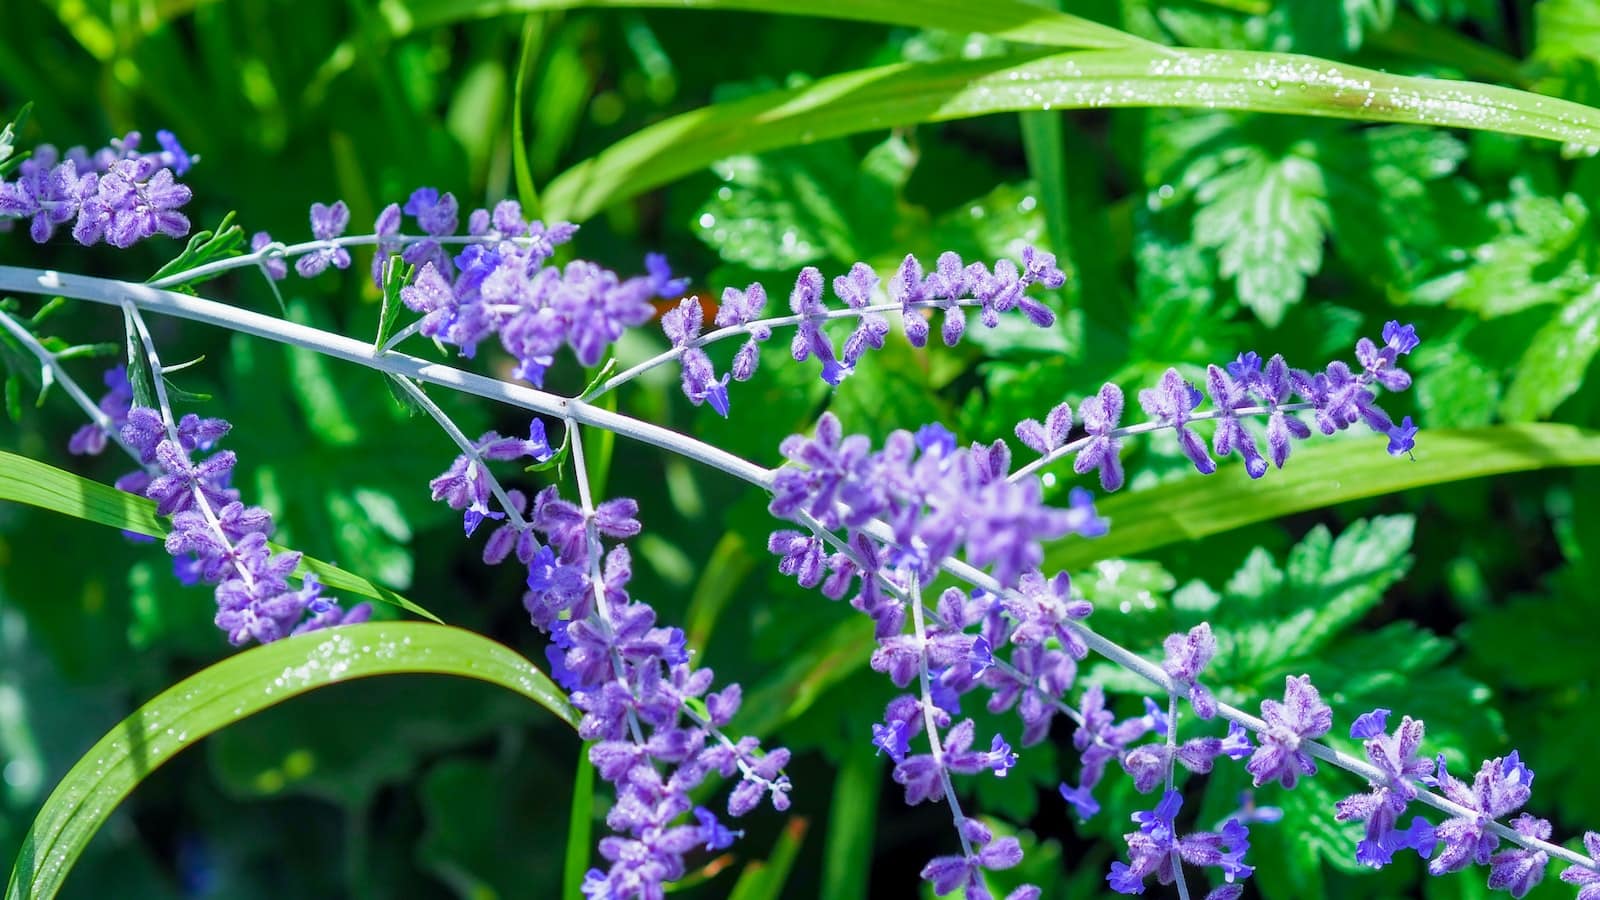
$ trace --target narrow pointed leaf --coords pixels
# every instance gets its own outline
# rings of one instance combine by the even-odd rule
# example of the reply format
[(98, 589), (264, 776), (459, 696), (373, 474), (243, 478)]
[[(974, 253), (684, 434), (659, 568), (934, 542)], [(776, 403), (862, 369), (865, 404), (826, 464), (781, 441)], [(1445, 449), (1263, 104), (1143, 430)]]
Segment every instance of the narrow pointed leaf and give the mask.
[(582, 221), (609, 205), (701, 169), (718, 159), (867, 131), (1002, 112), (1097, 107), (1196, 107), (1480, 129), (1600, 148), (1600, 110), (1563, 100), (1492, 85), (1395, 75), (1305, 56), (1241, 51), (1194, 51), (1138, 48), (1045, 54), (1031, 53), (958, 61), (895, 64), (834, 75), (801, 87), (761, 94), (684, 113), (641, 130), (558, 176), (545, 190), (545, 211), (549, 218)]
[[(169, 530), (165, 521), (156, 516), (154, 502), (27, 457), (0, 451), (0, 500), (26, 504), (92, 522), (156, 538), (164, 538)], [(363, 577), (308, 556), (303, 556), (298, 572), (313, 572), (329, 588), (392, 604), (420, 617), (439, 622), (437, 617), (416, 603)], [(287, 549), (273, 543), (275, 552)]]
[(7, 886), (6, 900), (47, 900), (57, 894), (70, 870), (100, 826), (136, 786), (173, 755), (211, 733), (290, 698), (318, 688), (359, 678), (393, 674), (446, 674), (488, 682), (524, 695), (575, 728), (577, 717), (560, 690), (530, 662), (507, 647), (468, 631), (425, 623), (367, 623), (289, 638), (236, 654), (172, 686), (113, 728), (78, 761), (51, 793), (24, 840)]
[(1600, 465), (1600, 433), (1565, 425), (1541, 424), (1462, 430), (1425, 430), (1419, 437), (1415, 460), (1387, 457), (1384, 438), (1344, 440), (1296, 448), (1286, 466), (1252, 482), (1240, 465), (1223, 466), (1214, 476), (1198, 476), (1148, 490), (1115, 495), (1098, 504), (1100, 512), (1112, 521), (1109, 534), (1093, 540), (1071, 538), (1046, 549), (1045, 570), (1078, 569), (1101, 559), (1130, 556), (1183, 540), (1193, 540), (1248, 525), (1352, 500), (1493, 475), (1552, 468)]
[(735, 11), (840, 19), (917, 28), (936, 28), (960, 33), (977, 32), (1021, 42), (1054, 46), (1109, 48), (1147, 45), (1142, 39), (1111, 27), (1016, 0), (990, 0), (981, 4), (965, 0), (919, 0), (914, 4), (895, 0), (385, 0), (378, 5), (391, 37), (462, 20), (540, 11), (590, 7), (642, 8), (663, 7), (680, 10)]

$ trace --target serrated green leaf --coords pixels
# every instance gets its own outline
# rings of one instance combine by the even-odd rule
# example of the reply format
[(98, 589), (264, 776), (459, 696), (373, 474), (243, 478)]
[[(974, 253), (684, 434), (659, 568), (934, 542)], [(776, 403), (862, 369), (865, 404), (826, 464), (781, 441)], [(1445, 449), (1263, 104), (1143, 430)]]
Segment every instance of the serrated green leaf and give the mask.
[(1242, 146), (1223, 151), (1220, 171), (1202, 181), (1194, 196), (1199, 207), (1194, 218), (1194, 240), (1198, 245), (1217, 249), (1221, 277), (1236, 279), (1237, 296), (1270, 328), (1279, 325), (1287, 308), (1303, 298), (1306, 278), (1322, 267), (1322, 248), (1329, 221), (1327, 190), (1319, 164), (1294, 150), (1274, 158), (1255, 146)]
[(1562, 302), (1594, 283), (1586, 253), (1589, 216), (1587, 205), (1575, 192), (1556, 197), (1540, 194), (1527, 178), (1519, 176), (1512, 180), (1510, 198), (1490, 205), (1489, 216), (1499, 233), (1471, 250), (1469, 266), (1426, 282), (1409, 293), (1413, 302), (1442, 303), (1492, 318), (1519, 312), (1538, 305)]
[(1325, 527), (1318, 526), (1290, 551), (1285, 567), (1280, 570), (1269, 555), (1258, 547), (1227, 585), (1226, 597), (1210, 617), (1218, 634), (1218, 669), (1228, 681), (1273, 690), (1275, 678), (1315, 654), (1372, 608), (1408, 567), (1413, 521), (1409, 516), (1395, 516), (1351, 523), (1335, 541)]
[[(154, 502), (26, 457), (0, 451), (0, 500), (26, 504), (115, 528), (163, 539), (168, 531), (166, 522), (156, 516)], [(396, 606), (421, 617), (437, 622), (437, 617), (408, 599), (365, 578), (308, 556), (303, 556), (296, 573), (314, 573), (329, 588), (352, 593)], [(275, 552), (287, 549), (273, 543)]]
[(1393, 282), (1406, 287), (1447, 267), (1454, 268), (1453, 259), (1488, 236), (1474, 187), (1466, 180), (1451, 177), (1466, 156), (1466, 145), (1446, 131), (1405, 126), (1385, 126), (1340, 134), (1317, 154), (1328, 181), (1334, 249), (1354, 272), (1385, 288)]
[(1286, 467), (1252, 482), (1240, 466), (1226, 466), (1213, 476), (1197, 476), (1146, 490), (1112, 496), (1100, 503), (1100, 512), (1112, 520), (1109, 535), (1093, 540), (1071, 538), (1046, 547), (1046, 570), (1079, 570), (1098, 559), (1136, 555), (1158, 547), (1349, 500), (1510, 472), (1600, 464), (1600, 433), (1562, 425), (1521, 425), (1461, 430), (1423, 430), (1415, 462), (1387, 457), (1383, 438), (1349, 438), (1295, 449)]
[(1571, 300), (1536, 333), (1516, 369), (1499, 408), (1507, 421), (1528, 421), (1546, 417), (1581, 387), (1596, 353), (1600, 351), (1600, 281), (1586, 292)]
[(1273, 12), (1267, 18), (1268, 31), (1282, 44), (1298, 52), (1317, 54), (1344, 54), (1360, 49), (1368, 32), (1380, 32), (1389, 28), (1393, 20), (1396, 5), (1395, 0), (1282, 0), (1273, 5)]
[(357, 678), (404, 673), (429, 673), (459, 676), (497, 684), (535, 701), (575, 728), (577, 719), (562, 692), (528, 661), (502, 645), (468, 631), (424, 623), (369, 623), (292, 637), (236, 654), (172, 686), (111, 730), (77, 762), (49, 796), (26, 837), (8, 883), (6, 900), (53, 898), (90, 839), (118, 805), (148, 775), (183, 748), (224, 727), (307, 691)]
[[(798, 87), (714, 105), (675, 116), (637, 132), (557, 177), (545, 193), (547, 216), (581, 221), (610, 205), (737, 153), (753, 153), (869, 130), (1012, 111), (1117, 106), (1176, 106), (1228, 109), (1471, 128), (1600, 146), (1600, 110), (1506, 88), (1467, 82), (1450, 82), (1401, 76), (1299, 56), (1262, 53), (1131, 49), (1014, 55), (974, 60), (898, 64), (838, 74)], [(1282, 176), (1285, 184), (1305, 190), (1306, 176), (1298, 168)]]
[(712, 170), (723, 183), (701, 207), (693, 221), (697, 236), (726, 260), (759, 271), (789, 271), (826, 258), (843, 259), (858, 258), (847, 218), (835, 198), (843, 193), (851, 162), (846, 148), (832, 142), (824, 148), (803, 148), (761, 157), (743, 155), (717, 161)]

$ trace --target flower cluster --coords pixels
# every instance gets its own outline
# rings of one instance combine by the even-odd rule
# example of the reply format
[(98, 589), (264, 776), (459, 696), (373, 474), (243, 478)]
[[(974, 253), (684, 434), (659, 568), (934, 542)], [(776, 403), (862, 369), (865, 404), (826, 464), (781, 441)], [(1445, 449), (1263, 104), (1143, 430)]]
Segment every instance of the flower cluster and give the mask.
[[(696, 405), (709, 401), (722, 416), (728, 416), (727, 382), (748, 380), (755, 370), (760, 344), (769, 338), (774, 321), (792, 322), (798, 326), (790, 348), (794, 361), (818, 360), (823, 381), (835, 386), (848, 376), (868, 349), (882, 349), (891, 326), (882, 311), (899, 306), (908, 340), (916, 347), (925, 346), (929, 331), (926, 310), (943, 311), (941, 335), (947, 346), (957, 345), (966, 328), (965, 306), (978, 306), (983, 325), (996, 328), (1001, 313), (1017, 310), (1040, 328), (1054, 324), (1054, 312), (1024, 293), (1034, 283), (1055, 289), (1066, 281), (1053, 255), (1028, 245), (1023, 251), (1020, 268), (1009, 260), (999, 260), (992, 269), (979, 261), (965, 265), (958, 254), (947, 251), (939, 256), (935, 270), (925, 275), (920, 261), (908, 254), (886, 286), (889, 305), (874, 306), (881, 279), (869, 265), (859, 262), (832, 281), (833, 294), (847, 305), (843, 310), (829, 308), (824, 301), (825, 280), (818, 268), (806, 267), (799, 274), (790, 295), (791, 320), (762, 320), (767, 298), (765, 288), (757, 282), (742, 291), (731, 286), (724, 291), (714, 324), (750, 335), (735, 356), (729, 373), (718, 380), (700, 335), (703, 316), (698, 298), (685, 298), (676, 309), (663, 316), (662, 327), (682, 361), (684, 394)], [(855, 326), (838, 349), (824, 327), (830, 318), (853, 317)]]
[(1226, 883), (1206, 895), (1208, 900), (1236, 900), (1242, 893), (1242, 887), (1234, 883), (1236, 879), (1248, 878), (1255, 870), (1242, 861), (1249, 848), (1248, 829), (1236, 818), (1228, 819), (1219, 832), (1197, 832), (1179, 837), (1174, 820), (1182, 805), (1182, 796), (1177, 790), (1167, 789), (1154, 811), (1134, 813), (1133, 820), (1139, 824), (1138, 830), (1124, 835), (1130, 850), (1130, 863), (1114, 862), (1107, 880), (1114, 890), (1127, 894), (1143, 894), (1145, 880), (1153, 873), (1160, 884), (1171, 884), (1178, 878), (1176, 867), (1182, 862), (1203, 867), (1216, 867), (1223, 873)]
[[(1363, 740), (1367, 758), (1381, 775), (1368, 792), (1347, 797), (1336, 805), (1337, 820), (1366, 822), (1366, 836), (1357, 844), (1356, 861), (1376, 868), (1389, 864), (1397, 850), (1410, 849), (1429, 861), (1428, 870), (1433, 876), (1459, 871), (1473, 864), (1490, 866), (1488, 886), (1520, 898), (1542, 881), (1550, 856), (1535, 845), (1499, 850), (1505, 828), (1498, 821), (1520, 810), (1529, 801), (1534, 775), (1516, 752), (1484, 761), (1469, 784), (1448, 773), (1443, 753), (1431, 760), (1419, 757), (1425, 726), (1407, 715), (1392, 733), (1385, 731), (1390, 710), (1379, 707), (1355, 719), (1349, 736)], [(1399, 821), (1409, 802), (1419, 795), (1418, 783), (1434, 789), (1462, 810), (1436, 826), (1415, 815), (1409, 826), (1401, 829)], [(1562, 880), (1581, 886), (1579, 900), (1592, 900), (1600, 886), (1600, 876), (1592, 866), (1572, 865), (1561, 874)], [(1508, 824), (1512, 833), (1541, 843), (1551, 836), (1551, 823), (1524, 812)], [(1589, 831), (1584, 840), (1591, 859), (1600, 858), (1600, 835)]]
[[(1104, 533), (1106, 523), (1096, 515), (1087, 493), (1075, 495), (1068, 510), (1045, 506), (1037, 479), (1009, 480), (1010, 453), (1003, 441), (959, 449), (953, 434), (939, 425), (926, 426), (915, 434), (901, 429), (888, 436), (882, 449), (872, 452), (869, 439), (861, 435), (844, 436), (839, 420), (830, 413), (819, 418), (814, 437), (790, 436), (779, 449), (790, 462), (776, 472), (769, 509), (776, 517), (802, 522), (809, 516), (827, 530), (847, 529), (849, 542), (869, 564), (856, 605), (879, 621), (880, 634), (898, 631), (901, 618), (899, 602), (884, 603), (872, 572), (900, 570), (925, 582), (933, 578), (943, 560), (960, 549), (971, 564), (989, 568), (1002, 585), (1016, 586), (1024, 572), (1037, 568), (1043, 560), (1042, 542), (1075, 533), (1089, 537)], [(844, 553), (825, 554), (821, 535), (779, 530), (769, 540), (770, 549), (784, 558), (782, 568), (809, 587), (821, 581), (824, 565), (831, 571), (826, 592), (840, 597), (862, 566)], [(889, 524), (890, 543), (869, 536), (863, 527), (876, 519)]]
[[(299, 588), (289, 586), (302, 554), (290, 551), (274, 553), (268, 543), (274, 529), (270, 513), (261, 507), (245, 506), (230, 483), (236, 459), (232, 451), (220, 451), (197, 461), (195, 454), (210, 451), (231, 427), (225, 420), (187, 414), (173, 423), (157, 410), (133, 405), (133, 392), (125, 367), (119, 366), (105, 372), (104, 381), (108, 389), (97, 405), (142, 467), (117, 479), (115, 487), (156, 501), (158, 515), (170, 517), (173, 524), (164, 544), (174, 558), (175, 576), (185, 584), (215, 583), (216, 624), (236, 647), (255, 640), (262, 643), (334, 625), (366, 621), (371, 607), (363, 602), (345, 612), (333, 598), (322, 596), (323, 587), (312, 573), (301, 576)], [(70, 453), (96, 455), (104, 451), (109, 435), (98, 423), (81, 427), (68, 442)]]
[(86, 247), (102, 240), (121, 249), (158, 233), (180, 238), (188, 233), (191, 224), (179, 209), (191, 199), (192, 190), (176, 181), (199, 159), (188, 154), (170, 131), (158, 131), (159, 152), (139, 153), (140, 134), (134, 131), (92, 154), (80, 146), (61, 154), (52, 145), (40, 145), (18, 168), (15, 182), (0, 181), (0, 224), (9, 219), (30, 219), (30, 235), (38, 243), (48, 241), (57, 228), (72, 222), (72, 236)]
[[(1417, 429), (1407, 415), (1398, 426), (1378, 404), (1374, 386), (1394, 392), (1409, 388), (1411, 376), (1398, 366), (1398, 357), (1410, 353), (1419, 343), (1414, 327), (1390, 320), (1382, 329), (1383, 346), (1363, 337), (1354, 348), (1361, 370), (1357, 372), (1341, 361), (1330, 362), (1321, 373), (1289, 368), (1280, 354), (1265, 362), (1254, 352), (1242, 353), (1224, 368), (1212, 364), (1207, 368), (1205, 394), (1175, 368), (1168, 369), (1154, 387), (1139, 390), (1138, 399), (1152, 426), (1174, 429), (1182, 452), (1202, 475), (1216, 472), (1216, 459), (1238, 452), (1251, 479), (1264, 476), (1270, 463), (1281, 469), (1289, 457), (1292, 441), (1309, 437), (1312, 429), (1294, 413), (1308, 410), (1318, 429), (1328, 436), (1360, 422), (1389, 438), (1388, 452), (1396, 456), (1413, 451)], [(1117, 385), (1108, 383), (1080, 404), (1080, 421), (1087, 436), (1068, 442), (1073, 423), (1071, 407), (1063, 403), (1052, 409), (1044, 424), (1030, 418), (1016, 426), (1017, 439), (1049, 461), (1075, 452), (1074, 471), (1081, 475), (1097, 472), (1104, 490), (1117, 491), (1125, 481), (1119, 457), (1122, 438), (1150, 427), (1120, 428), (1125, 396)], [(1244, 416), (1266, 415), (1266, 456), (1262, 455), (1256, 436), (1242, 424)], [(1217, 423), (1210, 446), (1193, 428), (1194, 422), (1209, 419)], [(1213, 406), (1209, 412), (1197, 411), (1208, 395)]]
[(768, 797), (777, 810), (788, 808), (787, 749), (762, 751), (756, 738), (729, 739), (722, 731), (741, 706), (742, 690), (737, 683), (711, 693), (713, 671), (693, 666), (682, 629), (658, 626), (654, 608), (629, 596), (632, 556), (621, 542), (602, 554), (602, 539), (622, 540), (639, 534), (638, 505), (627, 497), (607, 500), (590, 510), (561, 498), (554, 485), (541, 491), (530, 505), (519, 491), (504, 492), (510, 508), (490, 510), (493, 478), (483, 461), (550, 457), (543, 424), (535, 419), (526, 440), (487, 433), (432, 484), (433, 496), (464, 512), (468, 534), (486, 517), (506, 520), (490, 536), (483, 555), (488, 563), (501, 563), (513, 554), (528, 570), (523, 601), (534, 625), (552, 637), (547, 654), (554, 676), (582, 713), (579, 736), (594, 743), (589, 756), (600, 776), (615, 786), (617, 798), (606, 819), (616, 834), (602, 839), (598, 848), (610, 867), (587, 872), (582, 893), (592, 898), (660, 897), (662, 885), (686, 874), (685, 857), (699, 849), (723, 850), (740, 834), (724, 827), (713, 813), (694, 804), (689, 794), (714, 775), (738, 779), (727, 804), (729, 816), (743, 816)]
[[(417, 328), (423, 335), (457, 347), (463, 356), (473, 358), (479, 344), (493, 335), (518, 363), (514, 375), (539, 387), (561, 346), (569, 346), (583, 366), (594, 366), (625, 330), (653, 319), (655, 298), (678, 299), (687, 283), (672, 277), (664, 259), (654, 254), (646, 260), (648, 274), (626, 279), (590, 261), (572, 261), (565, 266), (547, 265), (557, 246), (570, 241), (578, 226), (565, 223), (550, 225), (524, 219), (519, 204), (509, 200), (468, 214), (466, 236), (458, 236), (460, 204), (452, 194), (425, 187), (415, 191), (404, 205), (390, 203), (373, 224), (378, 246), (372, 277), (382, 286), (382, 268), (393, 253), (419, 268), (414, 279), (400, 291), (407, 308), (422, 316)], [(295, 270), (304, 277), (315, 277), (330, 268), (348, 268), (352, 259), (340, 240), (349, 224), (349, 211), (341, 200), (331, 205), (314, 204), (310, 216), (311, 231), (320, 246), (296, 260)], [(288, 274), (281, 259), (262, 260), (272, 278)], [(405, 216), (411, 217), (422, 231), (420, 238), (399, 232)], [(251, 244), (258, 253), (273, 245), (270, 234), (256, 233)], [(447, 243), (465, 245), (453, 257), (446, 249)]]

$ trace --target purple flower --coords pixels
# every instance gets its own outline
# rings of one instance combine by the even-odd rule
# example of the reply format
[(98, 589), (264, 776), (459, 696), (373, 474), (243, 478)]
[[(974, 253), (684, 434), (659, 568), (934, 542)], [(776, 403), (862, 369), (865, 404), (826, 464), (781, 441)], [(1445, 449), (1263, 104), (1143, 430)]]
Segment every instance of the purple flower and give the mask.
[(1485, 760), (1470, 786), (1448, 774), (1441, 763), (1433, 780), (1447, 798), (1478, 813), (1472, 818), (1453, 818), (1438, 826), (1436, 833), (1442, 846), (1428, 868), (1435, 875), (1458, 870), (1472, 863), (1485, 864), (1498, 845), (1499, 837), (1487, 829), (1489, 823), (1514, 812), (1526, 803), (1530, 796), (1533, 773), (1521, 763), (1517, 753), (1513, 752), (1509, 757)]
[[(1600, 870), (1571, 865), (1561, 873), (1560, 878), (1563, 882), (1581, 886), (1576, 900), (1600, 900)], [(1600, 832), (1588, 831), (1583, 836), (1584, 849), (1590, 860), (1600, 859)]]
[[(320, 241), (332, 241), (342, 235), (348, 226), (350, 217), (348, 208), (341, 199), (330, 207), (319, 202), (312, 205), (310, 213), (311, 230), (314, 238)], [(296, 270), (302, 277), (311, 278), (320, 274), (331, 265), (340, 269), (348, 268), (351, 262), (349, 253), (344, 247), (331, 244), (315, 250), (298, 259), (295, 266)]]
[(1365, 821), (1367, 836), (1357, 845), (1356, 861), (1374, 867), (1386, 865), (1392, 860), (1393, 844), (1384, 840), (1395, 830), (1399, 816), (1417, 793), (1414, 782), (1432, 774), (1435, 762), (1417, 756), (1424, 734), (1423, 722), (1406, 716), (1391, 736), (1382, 732), (1389, 710), (1377, 709), (1358, 718), (1351, 730), (1352, 737), (1367, 737), (1364, 747), (1368, 760), (1383, 774), (1383, 781), (1374, 783), (1370, 793), (1353, 795), (1337, 802), (1335, 819), (1339, 821)]
[[(921, 877), (930, 882), (935, 893), (943, 896), (961, 887), (968, 898), (986, 898), (990, 895), (982, 877), (983, 870), (1000, 871), (1015, 867), (1022, 861), (1023, 855), (1019, 841), (1013, 837), (995, 838), (987, 826), (973, 819), (964, 819), (960, 824), (964, 837), (974, 849), (971, 855), (938, 857), (930, 861), (921, 872)], [(1036, 897), (1038, 889), (1025, 886), (1007, 898)], [(1028, 894), (1019, 893), (1025, 890), (1032, 891)]]
[(654, 296), (668, 300), (680, 298), (690, 285), (690, 278), (673, 278), (670, 266), (664, 254), (650, 253), (645, 256), (646, 270)]
[(1413, 423), (1410, 416), (1405, 416), (1400, 424), (1392, 427), (1386, 433), (1390, 441), (1387, 450), (1390, 455), (1397, 456), (1404, 454), (1410, 456), (1415, 446), (1415, 439), (1418, 429)]
[(1195, 680), (1216, 652), (1216, 642), (1208, 623), (1201, 622), (1185, 635), (1169, 635), (1164, 642), (1165, 658), (1163, 669), (1174, 682), (1175, 693), (1187, 697), (1197, 716), (1202, 719), (1211, 719), (1216, 713), (1216, 703), (1210, 690)]
[(1115, 435), (1122, 414), (1124, 401), (1122, 392), (1115, 384), (1106, 383), (1095, 396), (1087, 397), (1079, 406), (1084, 427), (1091, 438), (1078, 453), (1074, 461), (1074, 471), (1081, 475), (1098, 470), (1101, 484), (1104, 490), (1111, 492), (1121, 487), (1124, 478), (1119, 456), (1120, 441)]
[[(1487, 886), (1492, 890), (1507, 890), (1513, 897), (1520, 898), (1541, 882), (1549, 860), (1546, 851), (1518, 847), (1493, 854), (1489, 860), (1491, 868)], [(1548, 840), (1551, 834), (1550, 822), (1524, 813), (1511, 824), (1517, 834), (1540, 840)]]
[(681, 349), (682, 383), (684, 393), (695, 406), (708, 402), (725, 419), (730, 411), (727, 387), (730, 376), (726, 374), (718, 381), (711, 360), (697, 343), (703, 320), (703, 313), (698, 298), (692, 296), (683, 298), (679, 305), (662, 315), (662, 327), (674, 347)]
[[(259, 266), (269, 279), (276, 281), (286, 279), (288, 269), (286, 260), (280, 255), (269, 255), (262, 257)], [(254, 234), (251, 241), (251, 251), (258, 253), (272, 245), (274, 241), (268, 232), (261, 231)]]
[(1204, 443), (1194, 431), (1187, 426), (1190, 412), (1202, 401), (1202, 395), (1175, 369), (1169, 368), (1156, 388), (1141, 390), (1139, 394), (1140, 403), (1147, 416), (1162, 424), (1173, 428), (1177, 435), (1181, 449), (1202, 475), (1215, 472), (1215, 463), (1208, 454)]
[(1199, 832), (1178, 838), (1174, 821), (1182, 803), (1182, 796), (1176, 790), (1167, 790), (1154, 811), (1133, 813), (1133, 820), (1140, 825), (1139, 830), (1125, 835), (1129, 848), (1130, 863), (1114, 862), (1106, 879), (1114, 891), (1127, 894), (1143, 894), (1145, 879), (1154, 873), (1161, 884), (1170, 884), (1176, 879), (1175, 867), (1179, 860), (1198, 866), (1220, 868), (1227, 882), (1249, 877), (1254, 869), (1242, 861), (1249, 847), (1247, 828), (1237, 819), (1228, 820), (1219, 833)]
[(1301, 742), (1321, 737), (1331, 729), (1332, 713), (1306, 675), (1286, 677), (1284, 701), (1264, 700), (1261, 705), (1262, 716), (1268, 727), (1260, 734), (1260, 745), (1246, 766), (1256, 788), (1276, 780), (1288, 788), (1293, 788), (1300, 774), (1311, 775), (1316, 773), (1316, 764), (1310, 755), (1300, 748)]

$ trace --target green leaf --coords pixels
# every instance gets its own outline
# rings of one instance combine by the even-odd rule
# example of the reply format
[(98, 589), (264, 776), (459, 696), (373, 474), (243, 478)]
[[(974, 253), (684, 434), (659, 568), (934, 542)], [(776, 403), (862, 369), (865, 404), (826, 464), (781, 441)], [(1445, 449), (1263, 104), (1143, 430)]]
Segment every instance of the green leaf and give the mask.
[(1594, 280), (1585, 256), (1590, 231), (1588, 206), (1575, 192), (1556, 197), (1540, 193), (1525, 175), (1512, 178), (1510, 197), (1489, 205), (1488, 217), (1499, 233), (1470, 250), (1470, 265), (1423, 283), (1410, 293), (1412, 301), (1420, 303), (1441, 303), (1478, 313), (1483, 319), (1504, 316), (1542, 304), (1559, 303), (1590, 287)]
[(582, 885), (589, 866), (594, 825), (595, 786), (596, 770), (589, 758), (590, 743), (586, 742), (580, 747), (574, 775), (571, 780), (573, 795), (569, 810), (568, 833), (564, 852), (562, 896), (568, 900), (580, 900), (582, 896)]
[(1405, 515), (1354, 522), (1334, 540), (1325, 526), (1318, 526), (1290, 551), (1285, 568), (1279, 570), (1269, 554), (1258, 548), (1228, 583), (1225, 597), (1211, 616), (1218, 632), (1220, 677), (1238, 684), (1252, 685), (1271, 692), (1274, 678), (1304, 659), (1312, 657), (1380, 601), (1385, 590), (1403, 575), (1408, 566), (1414, 521)]
[(1110, 48), (1142, 45), (1143, 41), (1133, 35), (1078, 17), (1051, 11), (1017, 0), (992, 0), (977, 6), (965, 0), (921, 0), (913, 5), (895, 0), (381, 0), (379, 10), (393, 38), (413, 31), (472, 18), (485, 18), (523, 12), (591, 7), (657, 7), (719, 11), (744, 11), (833, 18), (966, 33), (984, 33), (1014, 41), (1057, 46)]
[(1425, 430), (1420, 434), (1416, 462), (1386, 456), (1383, 438), (1350, 438), (1295, 448), (1286, 468), (1252, 482), (1241, 466), (1227, 465), (1213, 476), (1197, 476), (1146, 490), (1113, 496), (1100, 504), (1100, 512), (1112, 520), (1109, 535), (1093, 540), (1074, 538), (1046, 547), (1046, 570), (1078, 570), (1100, 559), (1134, 555), (1183, 540), (1194, 540), (1247, 525), (1354, 499), (1382, 495), (1415, 488), (1513, 472), (1600, 464), (1600, 433), (1563, 425), (1543, 424), (1460, 430)]
[(1283, 0), (1274, 4), (1272, 14), (1268, 16), (1268, 32), (1276, 41), (1273, 46), (1285, 46), (1298, 52), (1320, 54), (1343, 54), (1358, 50), (1369, 31), (1383, 31), (1390, 27), (1395, 12), (1396, 0)]
[(1222, 170), (1204, 180), (1194, 195), (1199, 207), (1193, 221), (1193, 238), (1200, 246), (1216, 248), (1223, 278), (1235, 278), (1238, 296), (1269, 328), (1279, 325), (1288, 306), (1299, 302), (1304, 295), (1305, 279), (1321, 268), (1324, 237), (1329, 221), (1327, 190), (1320, 166), (1302, 153), (1311, 151), (1308, 146), (1275, 157), (1254, 146), (1238, 146), (1226, 151), (1221, 158)]
[[(103, 525), (157, 538), (164, 538), (168, 530), (166, 523), (156, 516), (154, 502), (29, 458), (0, 451), (0, 500), (26, 504)], [(331, 589), (352, 593), (399, 607), (415, 615), (437, 622), (437, 617), (405, 597), (355, 574), (308, 556), (303, 556), (296, 574), (313, 573)], [(275, 552), (287, 549), (273, 544)]]
[[(236, 213), (229, 211), (214, 230), (203, 230), (192, 235), (181, 254), (160, 268), (148, 281), (153, 282), (183, 273), (212, 261), (234, 257), (242, 254), (245, 241), (243, 229), (233, 222)], [(211, 275), (184, 282), (172, 289), (192, 292), (193, 285), (225, 273), (219, 271)]]
[(1526, 421), (1546, 417), (1582, 386), (1591, 363), (1600, 346), (1600, 281), (1592, 288), (1569, 302), (1534, 335), (1519, 363), (1500, 407), (1501, 414), (1509, 421)]
[[(1480, 129), (1600, 147), (1600, 110), (1498, 86), (1394, 75), (1302, 56), (1269, 53), (1126, 49), (1051, 54), (1019, 54), (974, 60), (895, 64), (843, 73), (802, 86), (718, 104), (669, 118), (639, 131), (557, 177), (546, 189), (546, 213), (550, 218), (583, 220), (612, 204), (705, 167), (714, 160), (864, 131), (1020, 110), (1149, 106), (1200, 107)], [(1299, 186), (1302, 179), (1290, 172), (1286, 183)]]
[(16, 130), (25, 123), (33, 104), (29, 102), (24, 104), (13, 119), (0, 129), (0, 177), (4, 177), (30, 154), (25, 153), (15, 157), (14, 144)]
[(544, 23), (541, 15), (529, 14), (524, 21), (512, 98), (512, 160), (518, 200), (527, 215), (537, 218), (541, 215), (539, 197), (530, 167), (528, 145), (524, 135), (524, 98), (526, 81), (544, 37)]
[(808, 820), (798, 816), (790, 819), (780, 833), (777, 841), (769, 857), (763, 861), (754, 861), (746, 865), (729, 896), (729, 900), (776, 900), (783, 895), (784, 889), (808, 829)]
[(21, 849), (8, 884), (6, 900), (53, 898), (94, 834), (131, 790), (175, 753), (219, 729), (307, 691), (356, 678), (403, 673), (451, 674), (499, 685), (535, 701), (575, 728), (577, 719), (561, 691), (532, 664), (508, 648), (471, 632), (427, 623), (368, 623), (293, 637), (236, 654), (172, 686), (108, 732), (62, 779), (39, 813)]
[(850, 745), (850, 749), (836, 770), (832, 796), (829, 806), (822, 875), (823, 895), (831, 900), (863, 900), (869, 896), (869, 882), (874, 834), (877, 822), (879, 791), (884, 765), (882, 757), (869, 741), (857, 740)]
[(383, 269), (384, 280), (378, 332), (373, 345), (375, 351), (381, 350), (392, 334), (394, 326), (404, 305), (399, 292), (412, 280), (417, 267), (405, 263), (398, 254), (390, 257)]

